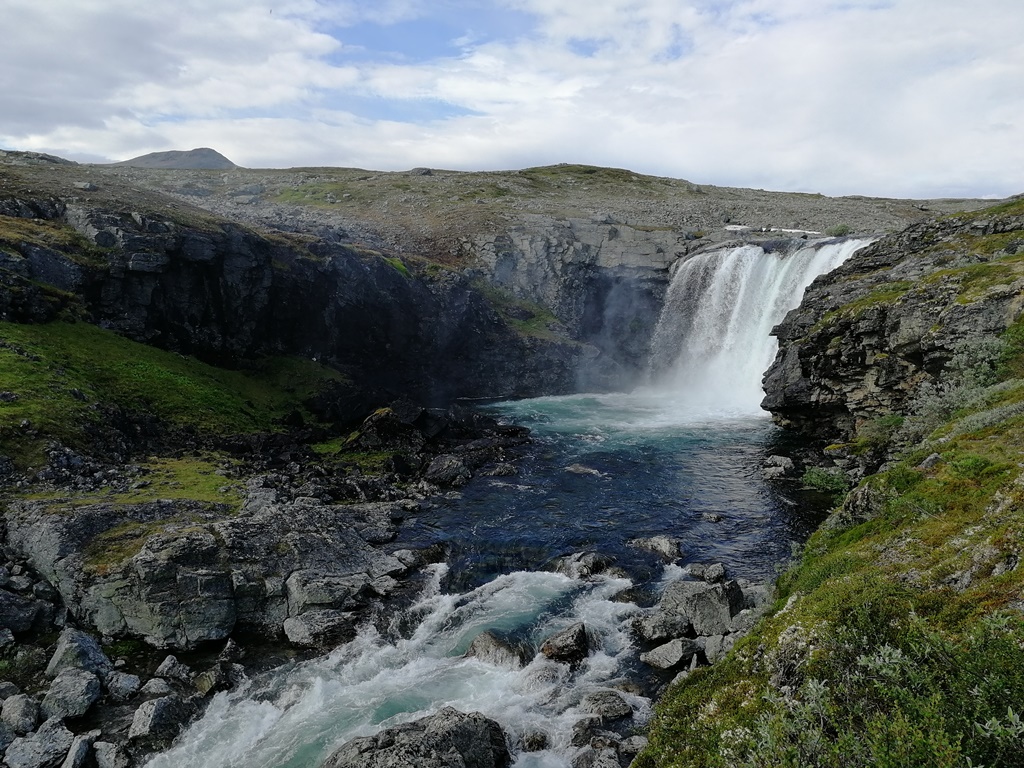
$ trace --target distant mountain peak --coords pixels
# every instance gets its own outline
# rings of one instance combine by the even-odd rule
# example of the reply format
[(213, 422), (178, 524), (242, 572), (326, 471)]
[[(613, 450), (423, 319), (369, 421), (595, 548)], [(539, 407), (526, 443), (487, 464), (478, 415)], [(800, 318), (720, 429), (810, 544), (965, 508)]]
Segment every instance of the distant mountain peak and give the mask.
[(176, 150), (150, 153), (114, 164), (120, 166), (154, 169), (204, 170), (224, 170), (233, 169), (237, 167), (234, 163), (214, 149), (204, 147), (185, 151)]

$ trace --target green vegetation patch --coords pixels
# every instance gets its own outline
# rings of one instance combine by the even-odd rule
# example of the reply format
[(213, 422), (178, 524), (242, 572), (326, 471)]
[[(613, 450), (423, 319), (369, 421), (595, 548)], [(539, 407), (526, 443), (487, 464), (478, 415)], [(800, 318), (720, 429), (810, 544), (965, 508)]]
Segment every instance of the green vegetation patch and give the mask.
[(33, 245), (62, 252), (74, 262), (85, 265), (102, 267), (108, 264), (105, 250), (96, 246), (70, 226), (58, 221), (19, 218), (0, 215), (0, 250), (11, 252), (19, 252), (27, 244)]
[[(775, 610), (721, 662), (674, 685), (657, 706), (650, 733), (651, 743), (635, 764), (644, 768), (669, 766), (774, 767), (1017, 766), (1024, 743), (1020, 701), (1024, 700), (1024, 566), (1018, 561), (1024, 548), (1024, 419), (1017, 410), (997, 411), (1024, 401), (1018, 374), (1024, 366), (1024, 333), (1019, 322), (1004, 336), (1003, 345), (976, 356), (971, 349), (951, 365), (947, 389), (927, 397), (950, 400), (937, 410), (945, 421), (882, 473), (867, 478), (836, 514), (809, 539), (800, 558), (778, 581)], [(874, 448), (907, 429), (896, 417), (863, 426), (857, 439)]]
[(345, 381), (341, 374), (310, 361), (293, 358), (269, 358), (244, 371), (221, 369), (181, 355), (140, 344), (86, 323), (55, 322), (43, 325), (0, 324), (0, 380), (8, 396), (0, 402), (0, 450), (27, 467), (39, 460), (39, 442), (55, 437), (71, 447), (84, 441), (86, 425), (103, 420), (101, 405), (116, 405), (125, 409), (153, 414), (168, 424), (218, 434), (233, 434), (280, 430), (280, 421), (330, 382)]
[(558, 324), (557, 318), (548, 310), (533, 302), (515, 297), (501, 288), (482, 280), (478, 280), (473, 283), (474, 289), (481, 293), (510, 326), (522, 335), (547, 340), (567, 340), (554, 329)]

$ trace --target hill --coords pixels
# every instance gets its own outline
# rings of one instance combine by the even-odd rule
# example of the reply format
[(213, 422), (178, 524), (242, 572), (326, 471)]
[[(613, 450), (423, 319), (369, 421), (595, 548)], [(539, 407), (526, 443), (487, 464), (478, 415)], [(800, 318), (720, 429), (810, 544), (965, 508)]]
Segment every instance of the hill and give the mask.
[(147, 154), (114, 164), (118, 166), (152, 169), (188, 170), (230, 170), (238, 167), (219, 152), (209, 148), (197, 148), (187, 151), (172, 151), (156, 152)]

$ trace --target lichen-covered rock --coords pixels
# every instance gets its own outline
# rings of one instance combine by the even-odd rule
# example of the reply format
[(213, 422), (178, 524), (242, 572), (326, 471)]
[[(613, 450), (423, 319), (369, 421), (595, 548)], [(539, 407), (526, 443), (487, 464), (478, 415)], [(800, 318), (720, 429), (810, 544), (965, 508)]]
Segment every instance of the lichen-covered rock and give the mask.
[(74, 743), (74, 735), (68, 730), (60, 719), (48, 719), (36, 731), (26, 736), (15, 739), (7, 749), (4, 755), (5, 765), (11, 768), (57, 768), (65, 758)]
[(438, 713), (416, 721), (390, 728), (375, 736), (357, 739), (347, 743), (327, 759), (322, 768), (464, 768), (506, 768), (512, 763), (504, 732), (498, 724), (478, 713), (465, 714), (447, 706)]
[(5, 699), (0, 710), (0, 719), (18, 735), (24, 735), (34, 730), (39, 721), (40, 710), (38, 701), (26, 694), (15, 694)]
[(102, 697), (102, 688), (99, 678), (88, 670), (70, 667), (62, 670), (52, 682), (41, 704), (41, 711), (44, 718), (58, 718), (79, 717), (85, 714), (92, 705)]

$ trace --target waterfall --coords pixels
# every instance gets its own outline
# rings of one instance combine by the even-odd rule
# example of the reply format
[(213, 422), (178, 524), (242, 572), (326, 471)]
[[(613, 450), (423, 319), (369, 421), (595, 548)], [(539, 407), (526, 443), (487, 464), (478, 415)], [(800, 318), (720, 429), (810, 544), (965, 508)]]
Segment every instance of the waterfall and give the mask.
[(798, 241), (785, 251), (767, 251), (761, 246), (750, 244), (702, 252), (677, 264), (652, 343), (652, 378), (655, 388), (668, 396), (676, 407), (689, 411), (738, 415), (760, 413), (762, 376), (775, 357), (778, 343), (769, 333), (799, 303), (807, 286), (818, 276), (834, 269), (871, 240), (859, 239)]

